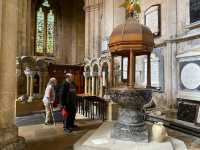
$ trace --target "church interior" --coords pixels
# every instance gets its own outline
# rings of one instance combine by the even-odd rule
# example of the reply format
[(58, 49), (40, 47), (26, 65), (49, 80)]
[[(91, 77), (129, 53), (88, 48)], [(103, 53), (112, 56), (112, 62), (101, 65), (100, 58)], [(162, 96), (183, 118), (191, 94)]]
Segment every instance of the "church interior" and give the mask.
[[(41, 150), (45, 149), (54, 150), (154, 150), (200, 150), (200, 15), (200, 0), (195, 0), (0, 0), (0, 124), (0, 150)], [(67, 133), (63, 131), (63, 117), (61, 112), (62, 108), (59, 95), (66, 78), (66, 74), (71, 74), (76, 88), (76, 116), (75, 123), (78, 127)], [(46, 107), (43, 100), (51, 78), (55, 78), (57, 82), (54, 91), (55, 106), (50, 104), (51, 116), (53, 120), (53, 124), (47, 126), (45, 121)]]

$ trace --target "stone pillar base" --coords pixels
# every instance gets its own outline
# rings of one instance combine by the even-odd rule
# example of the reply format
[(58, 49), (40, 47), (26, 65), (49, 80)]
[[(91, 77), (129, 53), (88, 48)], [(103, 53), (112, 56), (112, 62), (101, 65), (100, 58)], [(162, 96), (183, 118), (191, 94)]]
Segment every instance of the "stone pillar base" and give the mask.
[(118, 112), (119, 106), (118, 104), (111, 101), (110, 103), (109, 101), (108, 108), (107, 112), (108, 110), (107, 120), (110, 121), (117, 120), (118, 116)]
[(19, 137), (18, 134), (18, 132), (17, 127), (13, 127), (11, 128), (1, 128), (0, 131), (0, 149), (3, 150), (24, 150), (25, 148), (25, 139), (23, 137)]
[(147, 143), (149, 138), (148, 137), (148, 131), (145, 126), (143, 113), (142, 113), (138, 110), (134, 108), (122, 108), (122, 107), (118, 109), (118, 119), (116, 123), (114, 124), (113, 129), (111, 133), (111, 137), (114, 138), (123, 140), (127, 140), (137, 142)]
[(3, 150), (25, 150), (25, 139), (22, 137), (18, 137), (12, 141), (10, 141), (10, 142), (6, 144), (0, 145), (0, 149)]
[(29, 96), (28, 101), (28, 102), (32, 102), (34, 98), (32, 97), (34, 96)]
[(138, 142), (144, 143), (148, 143), (149, 141), (148, 134), (149, 136), (147, 128), (145, 127), (143, 123), (142, 124), (138, 124), (137, 127), (134, 123), (134, 125), (129, 125), (131, 124), (127, 125), (116, 122), (113, 126), (113, 128), (111, 132), (111, 137), (116, 139)]

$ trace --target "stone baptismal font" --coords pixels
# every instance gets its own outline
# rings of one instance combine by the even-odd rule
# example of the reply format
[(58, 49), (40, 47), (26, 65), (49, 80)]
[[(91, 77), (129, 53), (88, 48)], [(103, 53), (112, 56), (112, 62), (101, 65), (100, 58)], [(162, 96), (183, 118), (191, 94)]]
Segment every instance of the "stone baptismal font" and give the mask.
[[(152, 132), (153, 138), (149, 136), (147, 127), (145, 127), (143, 106), (151, 101), (152, 96), (151, 81), (151, 63), (150, 56), (154, 45), (153, 34), (147, 27), (138, 23), (134, 16), (136, 9), (140, 9), (139, 4), (132, 1), (126, 0), (122, 5), (127, 9), (128, 17), (125, 23), (114, 28), (109, 40), (109, 48), (111, 56), (111, 72), (110, 77), (111, 87), (108, 92), (111, 100), (119, 105), (118, 114), (118, 121), (105, 121), (97, 130), (89, 132), (80, 139), (74, 146), (74, 150), (145, 150), (188, 150), (182, 141), (172, 138), (167, 139), (166, 130), (162, 124), (154, 124)], [(145, 85), (139, 87), (136, 83), (136, 57), (147, 57), (146, 73), (147, 72)]]
[[(110, 96), (113, 101), (120, 105), (118, 113), (118, 119), (116, 123), (115, 123), (111, 132), (111, 137), (115, 139), (125, 140), (137, 142), (148, 142), (148, 131), (145, 126), (144, 119), (143, 106), (149, 102), (150, 102), (152, 96), (151, 83), (151, 70), (150, 57), (154, 44), (153, 35), (149, 28), (141, 24), (135, 19), (134, 14), (134, 9), (128, 10), (129, 14), (128, 13), (128, 18), (125, 23), (116, 27), (113, 31), (110, 37), (109, 44), (109, 49), (111, 54), (112, 62), (112, 68), (111, 77), (112, 87), (110, 90)], [(142, 87), (136, 87), (135, 83), (136, 73), (136, 56), (140, 56), (145, 54), (147, 57), (147, 82), (146, 87), (140, 88)], [(124, 85), (115, 85), (114, 82), (115, 71), (116, 65), (114, 59), (119, 56), (123, 58), (127, 58), (127, 80)]]

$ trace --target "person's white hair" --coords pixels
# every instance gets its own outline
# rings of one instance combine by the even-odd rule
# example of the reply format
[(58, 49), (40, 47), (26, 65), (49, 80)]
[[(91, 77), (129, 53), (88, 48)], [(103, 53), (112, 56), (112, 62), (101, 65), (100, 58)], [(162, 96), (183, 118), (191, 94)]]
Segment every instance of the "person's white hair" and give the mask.
[(55, 87), (56, 81), (57, 81), (55, 77), (51, 77), (49, 80), (48, 85), (54, 85)]
[(65, 74), (66, 78), (68, 78), (72, 76), (72, 74), (71, 73), (67, 73)]

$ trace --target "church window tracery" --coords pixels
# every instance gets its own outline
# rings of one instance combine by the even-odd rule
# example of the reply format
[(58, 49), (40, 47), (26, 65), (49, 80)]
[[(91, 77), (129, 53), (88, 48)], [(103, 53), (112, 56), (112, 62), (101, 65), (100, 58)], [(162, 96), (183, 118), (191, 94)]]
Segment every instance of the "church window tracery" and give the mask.
[(53, 9), (48, 0), (43, 0), (43, 1), (40, 5), (36, 11), (36, 30), (35, 51), (36, 55), (44, 55), (53, 56), (55, 44), (55, 13)]

